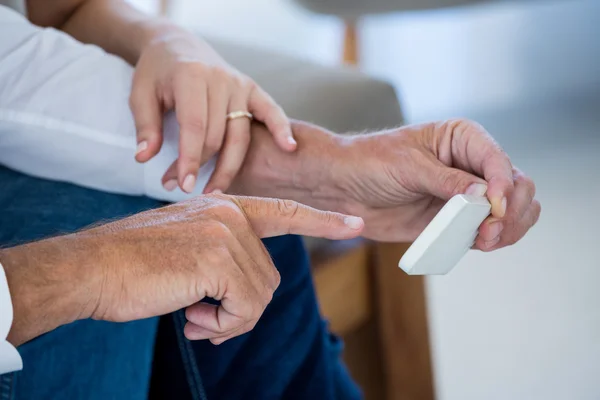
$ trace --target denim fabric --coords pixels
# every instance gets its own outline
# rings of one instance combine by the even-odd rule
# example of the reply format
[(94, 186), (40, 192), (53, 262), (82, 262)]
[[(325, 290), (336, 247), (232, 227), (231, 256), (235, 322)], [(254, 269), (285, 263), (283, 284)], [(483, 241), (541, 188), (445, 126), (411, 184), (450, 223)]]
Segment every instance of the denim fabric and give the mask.
[[(154, 343), (158, 318), (120, 324), (89, 320), (79, 321), (44, 335), (19, 347), (25, 370), (3, 376), (0, 380), (0, 399), (43, 399), (64, 400), (85, 399), (147, 399)], [(130, 197), (98, 192), (66, 184), (32, 178), (0, 167), (0, 246), (5, 247), (79, 229), (103, 219), (110, 219), (158, 206), (158, 202), (139, 197)]]
[[(292, 236), (264, 240), (282, 277), (281, 284), (265, 312), (253, 331), (216, 347), (207, 341), (190, 342), (182, 336), (182, 329), (185, 319), (182, 311), (161, 318), (157, 336), (157, 319), (118, 324), (95, 321), (80, 321), (60, 328), (19, 347), (24, 361), (24, 371), (0, 376), (0, 399), (145, 399), (149, 390), (153, 354), (154, 365), (150, 398), (199, 399), (360, 399), (361, 395), (340, 360), (341, 342), (328, 333), (326, 325), (319, 315), (307, 255), (300, 238)], [(162, 205), (150, 199), (102, 193), (66, 184), (31, 178), (0, 167), (0, 245), (5, 246), (33, 240), (59, 233), (70, 232), (101, 220), (124, 216)]]

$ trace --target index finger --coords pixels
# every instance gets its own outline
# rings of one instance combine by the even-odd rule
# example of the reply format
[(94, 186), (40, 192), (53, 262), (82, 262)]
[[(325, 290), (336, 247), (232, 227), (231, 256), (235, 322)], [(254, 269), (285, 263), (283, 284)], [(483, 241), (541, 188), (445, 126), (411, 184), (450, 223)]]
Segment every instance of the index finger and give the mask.
[(453, 159), (463, 169), (471, 170), (486, 180), (488, 185), (487, 196), (492, 205), (492, 215), (498, 218), (504, 217), (507, 206), (507, 200), (514, 188), (512, 164), (508, 156), (491, 136), (481, 125), (471, 121), (459, 121), (454, 129), (454, 133), (459, 142), (459, 146), (453, 146)]
[(203, 148), (207, 131), (208, 100), (207, 87), (205, 83), (201, 81), (188, 81), (184, 83), (179, 83), (175, 88), (175, 109), (176, 117), (180, 127), (179, 160), (177, 168), (179, 185), (185, 192), (190, 193), (194, 190), (197, 174), (201, 165)]
[(257, 236), (263, 238), (289, 234), (293, 234), (326, 238), (335, 240), (348, 239), (357, 237), (365, 226), (362, 218), (333, 212), (318, 210), (291, 200), (287, 200), (251, 197), (234, 197), (234, 200), (244, 212)]

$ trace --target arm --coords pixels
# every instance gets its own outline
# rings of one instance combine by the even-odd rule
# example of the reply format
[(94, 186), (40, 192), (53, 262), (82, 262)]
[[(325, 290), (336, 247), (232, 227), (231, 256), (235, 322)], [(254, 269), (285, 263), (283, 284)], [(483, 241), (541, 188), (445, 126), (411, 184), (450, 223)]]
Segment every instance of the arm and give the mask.
[(130, 103), (135, 121), (138, 147), (136, 158), (139, 162), (147, 162), (161, 150), (162, 140), (162, 112), (174, 110), (181, 129), (178, 162), (172, 166), (177, 172), (176, 179), (169, 182), (168, 187), (178, 186), (189, 194), (195, 189), (199, 167), (215, 156), (219, 159), (206, 191), (227, 188), (239, 170), (250, 141), (250, 123), (245, 118), (227, 123), (226, 116), (232, 112), (243, 111), (252, 113), (255, 119), (266, 124), (279, 147), (285, 151), (294, 151), (296, 146), (287, 116), (273, 99), (249, 78), (231, 66), (204, 40), (166, 20), (149, 16), (137, 11), (123, 0), (56, 0), (50, 5), (45, 0), (28, 0), (28, 9), (31, 20), (36, 24), (58, 28), (84, 43), (94, 44), (136, 66), (131, 90)]
[(294, 199), (321, 209), (341, 212), (362, 217), (365, 221), (364, 236), (376, 240), (390, 242), (405, 242), (414, 240), (448, 200), (456, 194), (468, 194), (487, 197), (492, 205), (492, 215), (481, 225), (475, 247), (486, 252), (517, 243), (538, 220), (541, 208), (535, 197), (535, 184), (512, 164), (509, 158), (481, 125), (467, 120), (449, 120), (443, 122), (401, 127), (393, 130), (363, 135), (338, 135), (315, 126), (293, 121), (294, 134), (298, 141), (298, 150), (294, 153), (280, 152), (269, 140), (264, 128), (256, 123), (252, 135), (252, 144), (242, 170), (231, 189), (231, 193)]
[[(11, 328), (9, 318), (1, 320), (4, 336), (10, 327), (7, 341), (17, 346), (65, 324), (85, 318), (117, 322), (123, 322), (163, 315), (190, 306), (186, 314), (197, 326), (187, 326), (185, 332), (191, 340), (210, 339), (217, 344), (252, 329), (279, 284), (279, 275), (260, 239), (289, 233), (339, 239), (355, 238), (364, 227), (360, 218), (316, 210), (291, 201), (245, 197), (235, 197), (222, 195), (200, 197), (158, 209), (146, 211), (121, 220), (76, 233), (0, 250), (0, 259), (5, 271), (14, 309), (14, 320)], [(218, 311), (211, 305), (198, 302), (206, 297), (222, 301)], [(10, 305), (10, 299), (0, 297), (0, 306)], [(4, 345), (0, 350), (3, 354), (8, 345)], [(0, 287), (0, 295), (8, 293)], [(20, 367), (14, 364), (7, 367)]]
[[(164, 123), (165, 144), (158, 155), (145, 164), (138, 164), (134, 158), (136, 146), (135, 125), (127, 103), (134, 69), (122, 60), (94, 46), (83, 46), (62, 32), (36, 27), (11, 10), (0, 6), (0, 164), (28, 174), (44, 178), (64, 181), (100, 190), (133, 195), (146, 195), (162, 200), (177, 201), (186, 196), (179, 190), (169, 192), (161, 185), (161, 176), (170, 164), (177, 159), (179, 141), (178, 126), (173, 114), (167, 114)], [(200, 194), (215, 164), (207, 163), (198, 173), (199, 184), (193, 194)]]
[[(50, 6), (47, 0), (27, 0), (28, 17), (32, 23), (44, 27), (51, 27), (62, 30), (76, 39), (84, 43), (97, 45), (106, 51), (122, 58), (132, 65), (136, 64), (144, 48), (152, 41), (166, 36), (187, 35), (186, 31), (166, 19), (151, 17), (139, 11), (124, 1), (120, 0), (55, 0)], [(206, 52), (213, 52), (210, 46), (202, 40)]]

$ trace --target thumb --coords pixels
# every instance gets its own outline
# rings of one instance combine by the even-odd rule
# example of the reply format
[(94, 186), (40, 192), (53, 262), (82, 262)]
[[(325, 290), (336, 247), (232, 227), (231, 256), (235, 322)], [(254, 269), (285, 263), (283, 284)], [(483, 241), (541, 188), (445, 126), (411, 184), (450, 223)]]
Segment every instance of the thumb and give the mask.
[(424, 188), (427, 193), (444, 200), (448, 200), (454, 196), (460, 194), (466, 194), (484, 197), (487, 190), (487, 185), (486, 181), (476, 176), (464, 171), (454, 168), (443, 166), (442, 167), (432, 168), (431, 172), (423, 182)]
[(326, 211), (318, 210), (291, 200), (287, 200), (251, 197), (235, 197), (235, 201), (245, 213), (251, 224), (254, 231), (259, 237), (263, 238), (289, 234), (293, 234), (326, 238), (335, 240), (355, 238), (360, 234), (364, 226), (362, 218)]

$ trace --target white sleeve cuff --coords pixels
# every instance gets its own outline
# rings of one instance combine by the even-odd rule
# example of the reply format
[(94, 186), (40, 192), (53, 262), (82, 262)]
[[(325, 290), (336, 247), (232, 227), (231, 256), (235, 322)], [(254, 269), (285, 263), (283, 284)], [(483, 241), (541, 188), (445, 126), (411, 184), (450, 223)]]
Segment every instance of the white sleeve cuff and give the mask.
[(13, 317), (13, 313), (12, 304), (7, 281), (4, 270), (0, 263), (0, 374), (2, 374), (23, 369), (22, 368), (22, 360), (15, 347), (8, 343), (6, 339), (12, 323)]

